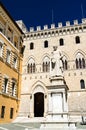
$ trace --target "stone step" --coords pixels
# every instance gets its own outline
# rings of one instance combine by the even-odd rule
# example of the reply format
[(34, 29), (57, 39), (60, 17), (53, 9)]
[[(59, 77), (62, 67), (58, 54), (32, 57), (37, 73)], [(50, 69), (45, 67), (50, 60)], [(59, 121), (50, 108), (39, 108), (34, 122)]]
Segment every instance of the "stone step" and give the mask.
[(27, 122), (41, 122), (46, 121), (46, 118), (42, 117), (36, 117), (32, 118), (24, 117), (17, 117), (13, 122), (13, 123), (17, 123), (18, 121), (18, 123)]

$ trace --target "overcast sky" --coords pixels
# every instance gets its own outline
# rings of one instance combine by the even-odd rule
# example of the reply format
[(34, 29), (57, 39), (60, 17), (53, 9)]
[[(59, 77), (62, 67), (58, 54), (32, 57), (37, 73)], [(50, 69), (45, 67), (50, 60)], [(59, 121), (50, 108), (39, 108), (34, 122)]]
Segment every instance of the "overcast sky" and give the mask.
[(58, 23), (58, 22), (62, 22), (64, 26), (66, 21), (71, 21), (71, 24), (73, 24), (73, 20), (74, 20), (78, 19), (80, 23), (81, 21), (81, 19), (86, 17), (86, 0), (1, 0), (1, 1), (4, 5), (6, 8), (10, 13), (14, 20), (18, 20), (22, 19), (25, 24), (28, 28), (29, 30), (29, 27), (34, 27), (39, 26), (39, 25), (43, 27), (43, 26), (47, 24), (48, 25), (52, 24), (52, 22), (56, 24), (57, 27)]

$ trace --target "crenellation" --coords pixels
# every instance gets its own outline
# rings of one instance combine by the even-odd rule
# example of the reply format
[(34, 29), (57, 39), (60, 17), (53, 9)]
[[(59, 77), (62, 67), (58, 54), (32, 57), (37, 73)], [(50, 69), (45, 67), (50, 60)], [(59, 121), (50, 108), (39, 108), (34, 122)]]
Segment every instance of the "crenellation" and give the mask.
[(55, 28), (55, 24), (51, 24), (51, 29), (54, 29)]
[(37, 26), (37, 31), (41, 31), (41, 26)]
[(73, 21), (73, 25), (70, 24), (70, 21), (66, 21), (66, 26), (63, 26), (61, 22), (59, 24), (58, 22), (58, 27), (55, 26), (55, 24), (51, 24), (51, 26), (49, 29), (48, 25), (44, 25), (44, 27), (45, 28), (41, 29), (41, 26), (37, 26), (36, 28), (36, 32), (33, 27), (30, 28), (30, 32), (29, 33), (31, 34), (28, 34), (29, 36), (30, 37), (26, 36), (30, 39), (35, 39), (40, 38), (53, 36), (62, 35), (67, 35), (75, 33), (80, 33), (84, 31), (85, 32), (86, 31), (86, 27), (85, 22), (86, 24), (86, 19), (82, 19), (82, 23), (78, 23), (78, 20), (75, 20)]
[[(41, 34), (39, 35), (38, 34), (33, 36), (37, 37), (35, 36), (42, 36), (46, 35), (45, 30), (49, 31), (47, 33), (47, 35), (51, 35), (52, 33), (49, 33), (52, 28), (54, 32), (53, 33), (54, 35), (56, 32), (56, 30), (58, 30), (58, 33), (63, 34), (67, 34), (75, 32), (78, 32), (76, 31), (80, 32), (84, 30), (85, 30), (86, 27), (84, 26), (82, 27), (83, 24), (86, 24), (86, 18), (84, 18), (83, 20), (82, 18), (82, 23), (78, 23), (78, 20), (74, 20), (73, 23), (73, 25), (70, 24), (70, 21), (66, 21), (66, 26), (63, 26), (62, 22), (59, 22), (57, 28), (55, 24), (51, 24), (51, 26), (49, 29), (48, 25), (44, 25), (43, 29), (42, 31), (41, 26), (37, 26), (35, 31), (34, 28), (35, 27), (30, 27), (30, 32), (33, 33), (34, 33), (34, 30), (37, 34), (40, 30)], [(61, 28), (60, 31), (58, 29)]]
[(62, 23), (60, 23), (62, 22), (58, 23), (58, 27), (61, 28), (62, 27)]
[(74, 25), (78, 25), (78, 20), (74, 20)]
[(30, 32), (33, 32), (34, 31), (34, 27), (30, 27)]
[(70, 21), (66, 21), (66, 26), (70, 26)]
[(85, 18), (83, 19), (82, 20), (82, 24), (86, 24), (86, 18)]
[(48, 29), (48, 25), (44, 25), (44, 30), (47, 30)]

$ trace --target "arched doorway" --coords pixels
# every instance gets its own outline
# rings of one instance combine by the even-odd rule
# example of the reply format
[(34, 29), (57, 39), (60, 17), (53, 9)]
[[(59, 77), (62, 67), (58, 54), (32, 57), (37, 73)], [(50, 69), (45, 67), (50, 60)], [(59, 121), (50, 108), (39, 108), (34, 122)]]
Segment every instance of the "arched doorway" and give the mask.
[(40, 92), (39, 92), (35, 94), (34, 95), (34, 117), (43, 117), (44, 113), (44, 94)]

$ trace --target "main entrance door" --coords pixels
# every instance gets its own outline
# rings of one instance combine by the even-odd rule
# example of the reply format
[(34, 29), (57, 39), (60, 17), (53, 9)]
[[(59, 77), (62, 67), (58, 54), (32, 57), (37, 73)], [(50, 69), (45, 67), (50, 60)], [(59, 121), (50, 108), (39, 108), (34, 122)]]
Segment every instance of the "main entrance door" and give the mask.
[(35, 94), (34, 95), (34, 117), (43, 117), (44, 111), (44, 94), (40, 92), (39, 92)]

